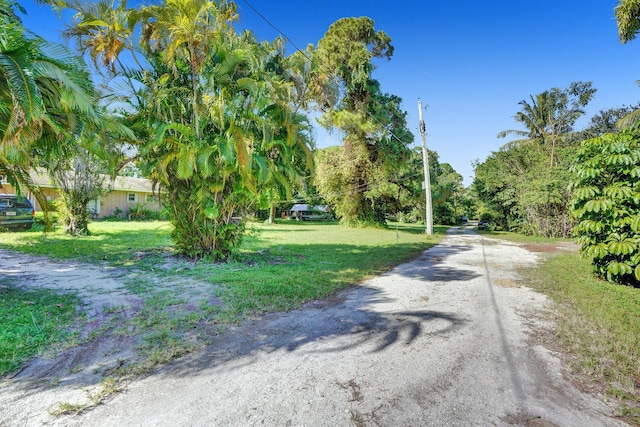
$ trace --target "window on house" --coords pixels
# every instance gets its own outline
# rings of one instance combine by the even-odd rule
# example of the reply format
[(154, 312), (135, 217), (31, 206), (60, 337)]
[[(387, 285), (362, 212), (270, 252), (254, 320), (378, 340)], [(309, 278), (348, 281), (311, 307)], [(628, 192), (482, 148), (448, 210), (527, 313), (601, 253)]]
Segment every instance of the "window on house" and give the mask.
[(127, 201), (131, 203), (134, 203), (138, 201), (138, 198), (136, 193), (128, 193), (127, 196)]
[(151, 194), (146, 194), (145, 197), (145, 202), (148, 203), (154, 203), (157, 201), (157, 197), (155, 195)]

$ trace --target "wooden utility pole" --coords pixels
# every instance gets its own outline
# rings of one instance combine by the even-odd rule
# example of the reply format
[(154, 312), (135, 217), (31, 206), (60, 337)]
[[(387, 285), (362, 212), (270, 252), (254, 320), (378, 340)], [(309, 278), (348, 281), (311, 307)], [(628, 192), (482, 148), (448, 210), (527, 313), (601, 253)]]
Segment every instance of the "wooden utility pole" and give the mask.
[(426, 145), (426, 127), (423, 118), (423, 110), (421, 102), (419, 98), (418, 102), (419, 114), (420, 129), (422, 140), (423, 167), (424, 169), (424, 184), (426, 199), (425, 227), (425, 233), (428, 235), (433, 235), (432, 203), (429, 166), (428, 157), (428, 153)]

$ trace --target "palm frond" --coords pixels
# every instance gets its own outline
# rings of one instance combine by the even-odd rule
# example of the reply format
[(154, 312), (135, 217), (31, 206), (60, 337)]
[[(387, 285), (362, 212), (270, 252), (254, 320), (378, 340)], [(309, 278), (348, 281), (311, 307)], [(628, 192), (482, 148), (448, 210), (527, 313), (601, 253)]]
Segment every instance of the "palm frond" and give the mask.
[(0, 53), (0, 68), (13, 95), (14, 102), (18, 104), (24, 113), (24, 121), (30, 122), (41, 118), (45, 110), (34, 76), (30, 69), (30, 58), (25, 49), (19, 49), (8, 53)]
[(640, 109), (631, 112), (626, 115), (616, 122), (616, 129), (621, 130), (624, 128), (633, 126), (640, 122)]

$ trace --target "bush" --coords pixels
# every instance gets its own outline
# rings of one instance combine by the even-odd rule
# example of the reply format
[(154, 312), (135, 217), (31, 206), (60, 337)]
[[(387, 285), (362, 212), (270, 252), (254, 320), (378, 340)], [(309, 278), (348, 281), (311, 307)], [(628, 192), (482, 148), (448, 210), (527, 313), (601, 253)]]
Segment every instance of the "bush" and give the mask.
[(162, 220), (166, 220), (166, 211), (157, 211), (153, 210), (142, 204), (133, 204), (127, 214), (127, 219), (131, 221), (139, 221)]
[[(34, 225), (37, 226), (43, 227), (45, 226), (45, 222), (44, 213), (42, 212), (36, 212), (36, 214), (34, 220)], [(59, 224), (60, 218), (58, 212), (51, 210), (50, 210), (48, 214), (51, 225), (55, 225)]]
[(126, 220), (121, 215), (123, 211), (118, 207), (116, 207), (113, 214), (109, 215), (105, 215), (102, 219), (104, 221), (122, 221)]
[(579, 221), (574, 230), (583, 255), (590, 258), (597, 274), (611, 282), (636, 286), (640, 286), (640, 132), (638, 127), (625, 129), (617, 134), (608, 134), (584, 141), (578, 155), (571, 213)]

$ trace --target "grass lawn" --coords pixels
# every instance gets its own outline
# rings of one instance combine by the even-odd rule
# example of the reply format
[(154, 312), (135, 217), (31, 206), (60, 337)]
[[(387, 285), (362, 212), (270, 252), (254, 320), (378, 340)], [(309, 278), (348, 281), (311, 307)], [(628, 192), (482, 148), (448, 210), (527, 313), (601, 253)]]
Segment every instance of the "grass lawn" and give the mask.
[[(140, 351), (159, 364), (194, 347), (193, 334), (202, 325), (217, 325), (240, 321), (246, 317), (267, 312), (291, 310), (308, 301), (325, 297), (412, 258), (435, 244), (441, 239), (446, 227), (435, 227), (436, 235), (429, 237), (423, 234), (424, 228), (416, 225), (394, 224), (387, 229), (352, 229), (333, 223), (295, 222), (283, 221), (273, 225), (251, 223), (240, 249), (228, 262), (218, 263), (202, 260), (196, 262), (176, 257), (172, 250), (170, 237), (171, 225), (166, 222), (94, 222), (90, 224), (91, 236), (72, 238), (57, 231), (45, 234), (39, 231), (0, 233), (0, 248), (60, 259), (72, 259), (94, 264), (116, 267), (125, 272), (127, 289), (144, 300), (144, 306), (129, 322), (136, 330), (121, 328), (115, 324), (104, 331), (138, 334), (141, 338)], [(2, 319), (10, 324), (26, 321), (11, 320), (28, 316), (32, 307), (17, 299), (6, 299), (6, 306), (23, 314)], [(73, 322), (73, 316), (58, 319), (59, 330), (68, 329)], [(44, 298), (55, 298), (56, 294), (44, 292)], [(0, 343), (0, 348), (17, 345), (9, 343)], [(194, 295), (201, 303), (194, 307)], [(113, 312), (113, 318), (118, 319), (117, 307)], [(36, 297), (25, 293), (24, 298), (32, 299)], [(45, 342), (28, 354), (33, 355)], [(13, 360), (24, 360), (25, 356)]]
[(40, 352), (55, 344), (71, 338), (73, 334), (68, 330), (68, 326), (74, 323), (80, 315), (75, 311), (79, 301), (75, 296), (43, 290), (28, 290), (19, 288), (10, 280), (0, 278), (0, 345), (0, 376), (16, 371), (24, 362)]

